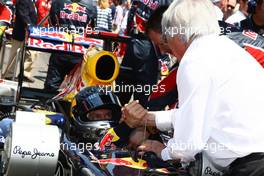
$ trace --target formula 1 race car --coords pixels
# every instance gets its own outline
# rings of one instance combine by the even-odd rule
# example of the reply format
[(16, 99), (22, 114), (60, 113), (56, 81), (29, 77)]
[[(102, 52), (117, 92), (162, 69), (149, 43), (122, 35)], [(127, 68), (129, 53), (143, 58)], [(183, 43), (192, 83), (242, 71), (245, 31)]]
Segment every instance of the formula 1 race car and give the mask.
[[(63, 113), (52, 112), (40, 110), (38, 106), (29, 108), (21, 106), (15, 108), (19, 109), (15, 114), (9, 113), (2, 114), (0, 123), (1, 141), (1, 174), (6, 175), (19, 176), (23, 175), (32, 176), (38, 175), (73, 176), (83, 176), (94, 175), (98, 176), (149, 175), (173, 175), (180, 176), (191, 175), (195, 176), (210, 175), (221, 175), (202, 154), (198, 154), (195, 161), (190, 163), (184, 167), (177, 161), (164, 162), (152, 152), (148, 152), (139, 157), (137, 151), (131, 150), (124, 145), (121, 147), (110, 145), (102, 149), (100, 143), (106, 134), (120, 124), (117, 123), (120, 115), (120, 106), (117, 98), (113, 93), (94, 87), (88, 87), (79, 92), (75, 97), (75, 106), (64, 101), (59, 101), (55, 100), (48, 102), (48, 106), (60, 109)], [(119, 136), (113, 130), (111, 133), (115, 139)], [(72, 113), (73, 117), (69, 117), (69, 113)], [(72, 111), (68, 111), (70, 107)]]

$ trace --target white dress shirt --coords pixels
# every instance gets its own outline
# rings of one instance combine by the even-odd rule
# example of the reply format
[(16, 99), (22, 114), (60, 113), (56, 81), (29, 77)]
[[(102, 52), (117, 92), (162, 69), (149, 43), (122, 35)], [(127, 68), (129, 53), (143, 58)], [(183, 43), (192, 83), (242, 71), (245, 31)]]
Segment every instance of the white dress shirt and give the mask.
[(224, 15), (220, 8), (218, 6), (214, 5), (215, 10), (217, 17), (218, 20), (221, 21), (223, 20)]
[(195, 39), (184, 55), (179, 66), (177, 76), (177, 81), (179, 100), (179, 108), (168, 111), (155, 112), (156, 116), (156, 125), (161, 130), (167, 130), (174, 127), (174, 136), (169, 141), (166, 148), (161, 153), (163, 159), (166, 160), (179, 158), (184, 162), (188, 162), (194, 159), (195, 154), (202, 151), (206, 153), (214, 164), (220, 168), (224, 168), (237, 158), (245, 156), (253, 152), (264, 152), (264, 70), (256, 60), (247, 52), (225, 36), (210, 35)]
[(237, 10), (239, 11), (237, 11), (229, 17), (227, 18), (225, 22), (231, 24), (239, 23), (241, 21), (245, 19), (246, 19), (245, 13), (244, 15), (241, 11)]

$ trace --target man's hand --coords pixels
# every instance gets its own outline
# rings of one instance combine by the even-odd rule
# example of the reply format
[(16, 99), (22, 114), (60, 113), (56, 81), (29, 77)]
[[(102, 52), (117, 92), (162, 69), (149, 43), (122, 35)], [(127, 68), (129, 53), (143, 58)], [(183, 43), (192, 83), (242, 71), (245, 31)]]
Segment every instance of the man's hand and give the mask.
[(121, 122), (124, 121), (129, 127), (133, 128), (143, 126), (146, 119), (147, 114), (148, 116), (148, 111), (141, 106), (138, 101), (134, 101), (126, 105), (122, 108), (122, 115)]
[(139, 128), (134, 129), (134, 131), (130, 134), (129, 141), (129, 148), (132, 150), (136, 150), (138, 146), (140, 146), (149, 136), (150, 135), (148, 131), (145, 131), (145, 128), (141, 127)]
[(139, 155), (142, 155), (146, 152), (151, 151), (155, 153), (160, 159), (161, 157), (161, 152), (165, 147), (166, 146), (162, 143), (158, 141), (154, 140), (147, 140), (140, 145), (142, 146), (139, 146), (137, 150), (139, 151)]

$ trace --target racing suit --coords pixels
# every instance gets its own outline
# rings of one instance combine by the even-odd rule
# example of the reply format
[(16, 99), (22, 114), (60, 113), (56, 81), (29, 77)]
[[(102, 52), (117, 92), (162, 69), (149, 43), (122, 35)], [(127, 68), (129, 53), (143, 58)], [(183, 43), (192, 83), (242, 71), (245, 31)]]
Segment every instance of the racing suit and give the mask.
[[(126, 88), (121, 90), (117, 94), (122, 105), (128, 102), (133, 94), (134, 98), (140, 101), (140, 104), (147, 108), (148, 104), (148, 97), (150, 92), (153, 87), (157, 82), (159, 69), (158, 68), (158, 58), (154, 48), (152, 44), (146, 36), (145, 31), (144, 25), (152, 13), (158, 6), (163, 5), (168, 5), (172, 2), (169, 0), (152, 0), (148, 1), (140, 0), (133, 0), (132, 3), (131, 8), (128, 14), (128, 20), (127, 25), (126, 34), (131, 36), (133, 38), (126, 48), (126, 52), (121, 65), (120, 73), (116, 81), (117, 85), (118, 86)], [(125, 89), (129, 86), (129, 90)]]
[[(45, 18), (49, 13), (51, 5), (51, 0), (37, 0), (35, 4), (36, 4), (36, 6), (38, 13), (38, 17), (37, 24), (39, 24), (43, 18)], [(45, 23), (44, 21), (43, 26), (48, 26), (49, 23), (48, 20), (45, 20)]]
[(11, 0), (6, 0), (5, 2), (1, 1), (0, 6), (0, 36), (2, 36), (7, 26), (9, 26), (11, 23), (12, 18), (13, 14), (13, 6), (14, 0), (13, 1)]
[[(51, 20), (52, 25), (62, 27), (65, 29), (77, 31), (81, 34), (86, 31), (81, 30), (84, 29), (92, 22), (96, 15), (96, 11), (91, 0), (81, 0), (77, 1), (69, 0), (53, 0), (51, 6), (50, 14)], [(66, 74), (70, 72), (74, 67), (78, 63), (81, 61), (82, 57), (76, 57), (66, 54), (57, 54), (53, 53), (50, 58), (47, 76), (44, 86), (46, 90), (51, 91), (56, 91), (59, 87), (63, 80)]]
[(261, 65), (264, 69), (264, 37), (261, 36), (254, 32), (244, 30), (243, 32), (234, 32), (227, 35), (228, 37), (239, 45), (251, 54)]
[(258, 26), (258, 25), (254, 23), (252, 16), (247, 17), (244, 21), (243, 19), (239, 24), (236, 24), (241, 28), (245, 30), (250, 30), (255, 32), (263, 36), (264, 36), (264, 26)]

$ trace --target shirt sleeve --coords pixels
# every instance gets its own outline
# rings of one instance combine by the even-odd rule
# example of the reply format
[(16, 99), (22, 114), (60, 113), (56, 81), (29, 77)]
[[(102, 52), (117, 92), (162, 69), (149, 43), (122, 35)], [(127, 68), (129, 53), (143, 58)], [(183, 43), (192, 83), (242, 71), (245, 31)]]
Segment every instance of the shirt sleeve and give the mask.
[(155, 115), (155, 121), (157, 128), (161, 131), (167, 131), (172, 129), (172, 118), (174, 113), (176, 113), (175, 110), (169, 110), (167, 111), (161, 111), (153, 112)]
[[(177, 82), (179, 94), (179, 108), (176, 110), (170, 112), (171, 121), (172, 121), (174, 130), (174, 134), (173, 138), (169, 140), (166, 148), (162, 151), (161, 155), (163, 160), (176, 159), (181, 159), (182, 162), (188, 162), (194, 160), (194, 156), (204, 148), (208, 140), (210, 135), (211, 125), (211, 120), (213, 116), (214, 110), (214, 101), (215, 99), (213, 82), (209, 75), (203, 68), (190, 66), (192, 67), (185, 68), (178, 73)], [(166, 115), (164, 112), (164, 116)]]
[(112, 11), (113, 10), (109, 9), (108, 18), (108, 23), (109, 31), (112, 31)]
[[(46, 17), (46, 16), (49, 12), (48, 8), (48, 4), (47, 2), (42, 0), (38, 0), (36, 3), (36, 7), (38, 12), (38, 19), (37, 23), (39, 23), (42, 19)], [(47, 19), (44, 23), (44, 25), (48, 25), (48, 21)]]
[(116, 26), (120, 26), (123, 18), (123, 10), (120, 6), (118, 9), (117, 7), (116, 14), (115, 15), (113, 24), (118, 25)]

